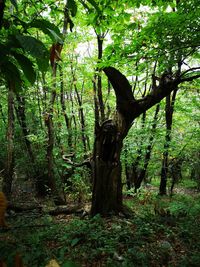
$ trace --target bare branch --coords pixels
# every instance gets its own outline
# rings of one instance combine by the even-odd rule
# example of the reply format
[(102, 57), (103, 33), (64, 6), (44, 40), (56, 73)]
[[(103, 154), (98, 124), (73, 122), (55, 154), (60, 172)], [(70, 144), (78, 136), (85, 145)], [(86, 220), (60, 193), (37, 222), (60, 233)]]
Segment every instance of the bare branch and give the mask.
[(192, 80), (200, 78), (200, 74), (198, 75), (194, 75), (189, 77), (183, 78), (180, 80), (180, 83), (190, 81), (194, 81)]
[[(146, 111), (159, 102), (173, 91), (178, 90), (178, 85), (184, 82), (191, 81), (195, 79), (200, 78), (200, 74), (188, 77), (182, 78), (179, 76), (175, 79), (171, 74), (170, 78), (169, 76), (164, 74), (159, 78), (154, 77), (153, 81), (155, 84), (155, 79), (159, 79), (159, 85), (155, 85), (152, 91), (147, 95), (139, 100), (135, 100), (131, 91), (131, 87), (126, 77), (117, 70), (111, 67), (104, 68), (104, 70), (115, 91), (116, 96), (117, 100), (117, 108), (119, 112), (123, 115), (126, 120), (130, 123), (137, 117)], [(182, 73), (182, 76), (190, 71), (200, 69), (200, 68), (192, 68)]]
[(74, 162), (65, 155), (63, 155), (62, 158), (66, 163), (74, 167), (80, 167), (85, 166), (91, 169), (91, 159), (89, 158), (80, 163), (76, 163)]
[(181, 73), (180, 77), (184, 76), (185, 74), (191, 71), (198, 70), (200, 70), (200, 67), (194, 67), (196, 68), (192, 68), (188, 69), (185, 71)]

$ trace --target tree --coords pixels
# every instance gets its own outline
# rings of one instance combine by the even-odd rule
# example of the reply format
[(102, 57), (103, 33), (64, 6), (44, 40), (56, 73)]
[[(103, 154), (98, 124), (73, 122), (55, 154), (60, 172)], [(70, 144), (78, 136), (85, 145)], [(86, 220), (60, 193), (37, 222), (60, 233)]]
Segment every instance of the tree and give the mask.
[[(49, 63), (49, 53), (43, 42), (30, 35), (29, 31), (32, 29), (39, 29), (55, 41), (62, 39), (58, 28), (48, 21), (35, 18), (27, 23), (22, 20), (19, 16), (14, 16), (13, 24), (8, 21), (13, 14), (6, 15), (4, 18), (5, 4), (5, 0), (0, 3), (1, 7), (0, 22), (0, 28), (4, 27), (1, 33), (1, 40), (0, 45), (1, 49), (0, 54), (1, 54), (0, 69), (1, 79), (8, 85), (8, 109), (7, 150), (7, 158), (3, 183), (3, 190), (8, 198), (10, 197), (14, 170), (14, 107), (15, 95), (19, 96), (19, 92), (22, 92), (23, 84), (27, 82), (31, 85), (33, 85), (36, 79), (36, 72), (33, 64), (37, 62), (38, 69), (43, 72), (47, 71)], [(18, 12), (18, 6), (16, 2), (13, 2), (14, 7)], [(30, 142), (29, 145), (29, 155), (32, 157), (30, 149)], [(23, 131), (25, 130), (24, 119), (23, 122)], [(26, 140), (26, 145), (28, 144)]]
[[(197, 40), (200, 34), (196, 31), (195, 17), (199, 15), (199, 9), (196, 0), (195, 4), (197, 8), (193, 13), (193, 3), (189, 2), (177, 2), (178, 9), (174, 10), (173, 3), (161, 1), (158, 4), (160, 9), (158, 13), (150, 14), (148, 23), (138, 21), (138, 28), (134, 22), (123, 30), (123, 34), (116, 40), (119, 45), (115, 50), (115, 44), (111, 44), (107, 51), (109, 60), (112, 62), (112, 57), (116, 58), (124, 63), (127, 57), (137, 62), (137, 68), (145, 69), (144, 60), (152, 63), (146, 66), (152, 66), (157, 65), (156, 71), (152, 71), (152, 73), (158, 73), (152, 77), (152, 91), (144, 97), (138, 100), (132, 95), (132, 88), (127, 78), (119, 71), (112, 67), (105, 67), (104, 71), (113, 86), (116, 96), (116, 113), (114, 118), (106, 121), (100, 126), (96, 134), (93, 154), (94, 166), (94, 183), (92, 205), (92, 214), (100, 213), (105, 214), (112, 212), (118, 212), (123, 209), (122, 204), (122, 192), (121, 169), (120, 156), (124, 140), (135, 118), (136, 118), (176, 90), (180, 84), (187, 81), (189, 82), (200, 77), (199, 71), (200, 67), (194, 68), (190, 67), (186, 70), (181, 69), (187, 59), (197, 53), (199, 44)], [(124, 47), (124, 37), (125, 35), (130, 44)], [(167, 5), (172, 5), (171, 12), (166, 12)], [(188, 17), (191, 20), (185, 20), (186, 11), (189, 12)], [(172, 73), (166, 72), (166, 68), (172, 70)], [(114, 32), (118, 32), (116, 28)]]
[(172, 124), (173, 122), (174, 105), (175, 103), (177, 90), (175, 89), (172, 94), (172, 97), (170, 93), (166, 98), (165, 110), (166, 130), (165, 140), (163, 156), (162, 160), (161, 177), (159, 194), (162, 195), (166, 195), (167, 193), (167, 180), (169, 164), (169, 157), (168, 159), (169, 154), (169, 150), (171, 139)]
[(94, 164), (93, 177), (94, 181), (92, 205), (92, 209), (91, 211), (93, 215), (99, 213), (104, 215), (113, 212), (118, 212), (123, 210), (122, 203), (122, 189), (120, 156), (123, 144), (123, 141), (133, 123), (134, 119), (158, 103), (172, 92), (177, 89), (178, 85), (186, 81), (192, 81), (192, 80), (200, 77), (200, 75), (193, 75), (189, 77), (184, 77), (185, 71), (177, 77), (170, 79), (164, 75), (160, 76), (159, 84), (155, 86), (153, 91), (142, 99), (137, 100), (133, 97), (130, 84), (124, 75), (114, 68), (112, 67), (105, 67), (104, 71), (111, 83), (115, 91), (116, 97), (116, 113), (114, 118), (103, 123), (98, 130), (95, 139), (93, 158)]

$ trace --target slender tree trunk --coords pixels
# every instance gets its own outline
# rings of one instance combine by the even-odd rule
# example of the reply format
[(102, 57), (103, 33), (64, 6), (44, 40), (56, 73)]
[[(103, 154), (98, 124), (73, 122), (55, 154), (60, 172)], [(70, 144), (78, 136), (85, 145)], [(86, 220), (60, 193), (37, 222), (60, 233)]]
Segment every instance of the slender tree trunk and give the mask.
[(56, 182), (55, 183), (54, 170), (54, 159), (53, 155), (54, 141), (54, 133), (53, 114), (53, 106), (55, 101), (56, 95), (56, 91), (54, 87), (51, 94), (51, 100), (50, 100), (48, 112), (46, 114), (45, 119), (45, 123), (47, 127), (48, 134), (47, 149), (47, 155), (46, 153), (48, 168), (48, 184), (51, 190), (54, 195), (57, 195)]
[(68, 132), (68, 136), (67, 140), (69, 152), (72, 152), (72, 133), (71, 124), (71, 120), (68, 116), (67, 114), (65, 101), (64, 86), (63, 75), (63, 71), (61, 66), (59, 66), (60, 76), (60, 101), (63, 114), (65, 121), (66, 127)]
[(97, 95), (96, 77), (97, 76), (94, 76), (93, 81), (93, 95), (94, 105), (94, 109), (95, 125), (95, 132), (96, 132), (100, 124), (99, 108), (98, 100)]
[(168, 166), (168, 162), (169, 150), (171, 139), (171, 134), (173, 118), (174, 106), (176, 97), (177, 89), (175, 89), (172, 94), (172, 98), (171, 95), (171, 94), (166, 97), (165, 114), (166, 126), (166, 131), (164, 149), (162, 163), (161, 174), (161, 178), (159, 190), (159, 194), (162, 195), (166, 195), (167, 193), (167, 186)]
[(27, 124), (25, 108), (25, 98), (22, 96), (17, 95), (16, 97), (18, 104), (16, 111), (19, 123), (22, 129), (22, 132), (23, 134), (26, 147), (32, 168), (32, 172), (33, 172), (36, 189), (36, 193), (37, 192), (39, 196), (44, 196), (46, 191), (45, 186), (44, 176), (42, 171), (39, 171), (36, 163), (36, 159), (34, 154), (33, 152), (32, 145), (29, 139), (28, 140), (29, 130)]
[[(101, 75), (102, 75), (101, 71), (97, 68), (97, 73), (98, 71), (97, 78), (97, 83), (98, 99), (99, 105), (101, 117), (101, 121), (102, 123), (105, 119), (105, 114), (103, 98), (102, 91), (102, 79)], [(97, 35), (98, 51), (98, 61), (100, 62), (102, 58), (103, 52), (103, 39), (104, 37), (99, 36), (101, 35)]]
[(145, 177), (148, 166), (151, 156), (152, 149), (153, 147), (153, 143), (155, 135), (155, 131), (157, 126), (158, 118), (158, 114), (160, 109), (160, 105), (158, 104), (156, 107), (155, 113), (154, 115), (152, 127), (149, 140), (144, 159), (144, 163), (143, 168), (142, 168), (135, 184), (135, 187), (136, 191), (140, 188), (141, 184)]
[[(95, 70), (95, 74), (93, 80), (93, 87), (94, 97), (95, 115), (95, 131), (96, 131), (98, 127), (105, 119), (105, 110), (102, 92), (102, 79), (101, 74), (102, 76), (102, 71), (97, 67)], [(97, 34), (97, 38), (98, 56), (97, 54), (98, 59), (98, 63), (101, 61), (103, 53), (103, 43), (104, 35)]]
[(7, 157), (6, 164), (5, 173), (3, 181), (2, 189), (8, 199), (10, 199), (11, 194), (12, 184), (14, 172), (14, 98), (15, 84), (11, 81), (9, 81), (8, 86), (8, 119), (7, 138)]
[[(140, 144), (137, 149), (137, 156), (135, 160), (134, 159), (130, 165), (127, 162), (126, 167), (126, 175), (128, 189), (131, 189), (133, 186), (135, 189), (135, 194), (140, 185), (139, 185), (138, 181), (140, 178), (140, 174), (142, 171), (139, 165), (140, 162), (142, 158), (142, 147), (144, 139), (143, 141), (141, 138), (140, 143)], [(142, 130), (144, 129), (146, 121), (146, 113), (145, 111), (142, 115)], [(147, 88), (148, 73), (147, 72), (146, 79), (143, 95), (142, 93), (142, 97), (146, 96)], [(133, 95), (135, 92), (138, 80), (138, 76), (137, 75), (134, 84), (133, 91)], [(137, 68), (137, 62), (136, 64), (136, 70)]]
[(53, 115), (54, 105), (56, 97), (56, 75), (57, 63), (57, 59), (56, 56), (52, 62), (52, 69), (53, 87), (51, 92), (51, 96), (48, 109), (45, 115), (45, 122), (47, 129), (48, 133), (47, 150), (46, 159), (47, 157), (48, 175), (48, 185), (51, 190), (51, 191), (54, 196), (56, 205), (57, 204), (62, 204), (65, 202), (60, 193), (61, 191), (62, 190), (58, 190), (58, 188), (55, 177), (54, 168), (54, 158), (53, 153), (55, 138), (54, 130)]
[(79, 107), (79, 115), (81, 127), (81, 137), (83, 145), (84, 154), (86, 155), (87, 153), (87, 142), (86, 131), (85, 118), (82, 105), (82, 100), (79, 94), (76, 84), (74, 84), (75, 92), (76, 92), (77, 100)]
[[(52, 69), (53, 86), (51, 94), (51, 98), (49, 104), (48, 111), (46, 112), (45, 123), (47, 127), (48, 133), (47, 155), (48, 171), (48, 181), (50, 189), (57, 199), (56, 198), (57, 203), (62, 203), (64, 202), (57, 188), (57, 185), (55, 180), (54, 169), (54, 155), (53, 157), (54, 141), (55, 137), (54, 136), (54, 132), (53, 115), (54, 105), (56, 97), (56, 81), (57, 67), (57, 63), (60, 59), (61, 52), (63, 47), (63, 44), (58, 43), (54, 44), (53, 43), (50, 53), (50, 58)], [(64, 9), (64, 18), (63, 31), (63, 35), (65, 36), (67, 32), (67, 26), (69, 22), (69, 15), (68, 0)]]
[(3, 111), (2, 105), (0, 103), (0, 111), (2, 119), (5, 125), (6, 125), (6, 117)]

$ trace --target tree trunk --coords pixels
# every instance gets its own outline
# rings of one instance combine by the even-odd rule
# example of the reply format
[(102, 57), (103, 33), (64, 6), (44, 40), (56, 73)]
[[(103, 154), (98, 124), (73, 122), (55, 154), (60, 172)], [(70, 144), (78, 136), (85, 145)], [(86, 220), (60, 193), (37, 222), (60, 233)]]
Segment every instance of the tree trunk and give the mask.
[(59, 66), (60, 76), (60, 101), (63, 114), (65, 121), (66, 127), (68, 132), (68, 136), (67, 140), (69, 152), (72, 152), (72, 134), (71, 123), (71, 119), (67, 114), (65, 100), (64, 88), (63, 73), (62, 66)]
[[(105, 115), (104, 104), (102, 92), (102, 76), (101, 78), (102, 73), (99, 69), (98, 67), (97, 69), (97, 73), (98, 71), (97, 78), (97, 85), (98, 99), (100, 111), (100, 115), (101, 121), (102, 123), (105, 119)], [(98, 51), (98, 61), (100, 62), (102, 58), (103, 52), (103, 41), (104, 37), (97, 35)]]
[[(93, 90), (94, 94), (95, 120), (95, 131), (96, 131), (98, 126), (105, 120), (105, 110), (102, 92), (102, 79), (101, 74), (102, 76), (102, 71), (97, 67), (95, 70), (95, 74), (93, 80)], [(101, 62), (102, 57), (103, 53), (103, 46), (104, 34), (97, 34), (97, 41), (98, 53), (97, 57), (98, 59), (98, 63)]]
[(81, 137), (83, 145), (84, 154), (86, 157), (87, 153), (88, 146), (87, 141), (88, 139), (86, 135), (86, 128), (85, 117), (82, 105), (83, 103), (82, 104), (82, 99), (80, 95), (79, 94), (76, 84), (74, 84), (74, 88), (76, 93), (78, 105), (79, 107), (79, 117), (81, 128)]
[(135, 184), (135, 190), (137, 191), (140, 187), (142, 182), (145, 178), (146, 173), (149, 162), (151, 157), (151, 153), (152, 151), (154, 138), (157, 125), (158, 118), (158, 114), (160, 109), (160, 105), (158, 104), (156, 108), (154, 116), (153, 121), (151, 132), (148, 144), (145, 155), (143, 168), (142, 168)]
[(154, 84), (154, 89), (146, 96), (139, 100), (134, 99), (131, 86), (125, 76), (113, 67), (105, 67), (104, 71), (112, 85), (116, 95), (116, 108), (117, 110), (115, 119), (105, 121), (96, 131), (93, 155), (93, 191), (91, 212), (93, 216), (98, 213), (106, 215), (112, 212), (119, 212), (122, 208), (122, 195), (121, 172), (120, 154), (122, 149), (123, 141), (127, 134), (135, 118), (143, 113), (159, 102), (173, 91), (177, 89), (179, 84), (185, 81), (189, 81), (200, 77), (199, 75), (191, 77), (183, 77), (184, 73), (176, 77), (163, 74), (159, 80), (159, 85)]
[(14, 97), (15, 85), (11, 80), (8, 85), (8, 119), (7, 138), (7, 159), (6, 164), (5, 173), (2, 186), (2, 189), (8, 199), (10, 199), (11, 193), (12, 185), (14, 170)]
[[(97, 132), (95, 140), (93, 157), (94, 161), (93, 178), (94, 183), (93, 186), (93, 192), (92, 207), (91, 211), (92, 215), (99, 213), (103, 215), (106, 215), (112, 212), (116, 213), (122, 210), (122, 192), (121, 171), (121, 167), (120, 156), (122, 147), (122, 143), (124, 138), (123, 132), (125, 129), (125, 125), (121, 126), (114, 120), (109, 120), (104, 122)], [(117, 116), (121, 116), (118, 113)]]
[(159, 194), (162, 195), (166, 195), (167, 193), (167, 185), (168, 167), (168, 160), (169, 150), (171, 139), (171, 134), (173, 118), (174, 106), (176, 97), (177, 89), (177, 88), (173, 91), (172, 98), (170, 93), (166, 98), (165, 114), (166, 124), (166, 132), (164, 148), (162, 163), (161, 174), (161, 178), (159, 190)]
[[(127, 134), (132, 122), (130, 115), (132, 109), (131, 105), (134, 100), (131, 90), (131, 86), (123, 75), (114, 69), (112, 68), (103, 69), (114, 87), (117, 99), (117, 111), (114, 119), (110, 120), (104, 121), (101, 126), (96, 129), (93, 156), (93, 192), (91, 214), (94, 215), (98, 213), (105, 215), (122, 211), (122, 192), (121, 169), (120, 157), (123, 144), (123, 140)], [(116, 85), (114, 81), (116, 79), (121, 81)]]
[[(65, 203), (65, 202), (60, 193), (61, 191), (57, 189), (57, 184), (55, 179), (54, 168), (54, 157), (53, 152), (55, 139), (54, 134), (53, 114), (54, 109), (54, 105), (56, 97), (56, 81), (57, 59), (56, 53), (55, 53), (51, 60), (52, 67), (52, 71), (53, 87), (51, 93), (51, 97), (49, 103), (48, 109), (45, 115), (45, 122), (47, 129), (48, 133), (47, 150), (46, 156), (47, 160), (48, 170), (48, 185), (51, 190), (52, 194), (54, 195), (55, 203), (57, 204), (61, 204)], [(59, 55), (61, 51), (59, 46), (57, 43), (55, 50), (58, 49), (58, 50)]]
[(45, 194), (46, 189), (45, 188), (45, 184), (43, 180), (44, 174), (43, 176), (43, 172), (39, 171), (36, 163), (36, 159), (34, 154), (33, 152), (32, 145), (29, 139), (28, 138), (29, 130), (27, 125), (25, 107), (25, 98), (22, 96), (17, 95), (16, 97), (18, 104), (17, 108), (16, 106), (16, 111), (19, 123), (21, 127), (27, 151), (30, 161), (31, 167), (32, 165), (31, 172), (33, 172), (35, 185), (36, 187), (36, 191), (39, 196), (44, 196)]

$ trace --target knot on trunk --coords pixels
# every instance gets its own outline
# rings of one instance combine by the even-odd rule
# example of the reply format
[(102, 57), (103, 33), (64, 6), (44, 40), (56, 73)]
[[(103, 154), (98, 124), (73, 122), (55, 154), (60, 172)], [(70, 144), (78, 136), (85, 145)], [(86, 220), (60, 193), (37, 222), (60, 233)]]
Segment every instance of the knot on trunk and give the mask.
[(116, 124), (112, 120), (108, 120), (104, 122), (99, 129), (98, 133), (97, 156), (102, 160), (105, 162), (114, 164), (115, 166), (117, 165), (119, 160), (118, 153), (119, 147), (120, 133), (118, 132), (118, 128)]

